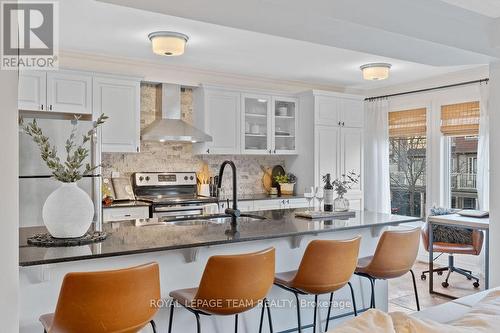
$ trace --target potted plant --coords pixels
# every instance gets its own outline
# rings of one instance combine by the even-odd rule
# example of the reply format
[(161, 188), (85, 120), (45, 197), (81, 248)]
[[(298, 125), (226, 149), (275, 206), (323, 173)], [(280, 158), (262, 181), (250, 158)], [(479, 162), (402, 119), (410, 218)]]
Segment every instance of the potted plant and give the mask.
[(294, 187), (297, 180), (297, 177), (292, 173), (286, 173), (288, 174), (279, 175), (275, 176), (274, 180), (279, 184), (280, 188), (280, 193), (283, 195), (293, 195), (294, 191)]
[(349, 211), (349, 200), (343, 197), (353, 185), (359, 183), (360, 175), (355, 173), (354, 171), (351, 171), (346, 174), (342, 174), (339, 178), (335, 179), (332, 183), (334, 190), (337, 194), (337, 198), (333, 201), (333, 206), (334, 211)]
[(102, 125), (108, 117), (103, 114), (93, 123), (92, 128), (82, 137), (80, 143), (75, 143), (79, 117), (75, 116), (72, 130), (65, 144), (66, 158), (59, 157), (55, 146), (50, 143), (50, 138), (44, 135), (35, 118), (31, 123), (24, 124), (22, 117), (19, 123), (25, 133), (30, 136), (39, 148), (41, 157), (51, 171), (53, 177), (60, 182), (60, 186), (48, 196), (44, 204), (42, 212), (43, 222), (51, 236), (58, 238), (77, 238), (85, 235), (91, 225), (94, 214), (94, 205), (88, 194), (77, 186), (77, 182), (85, 175), (89, 175), (100, 166), (83, 165), (90, 152), (88, 145), (98, 126)]

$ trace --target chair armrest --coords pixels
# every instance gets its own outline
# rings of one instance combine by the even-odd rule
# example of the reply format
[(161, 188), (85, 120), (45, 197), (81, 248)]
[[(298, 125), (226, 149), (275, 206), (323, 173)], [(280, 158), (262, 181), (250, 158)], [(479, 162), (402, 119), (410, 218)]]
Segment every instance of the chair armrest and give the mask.
[(475, 255), (479, 255), (481, 252), (484, 240), (484, 232), (480, 230), (473, 230), (472, 237), (472, 243), (475, 253)]

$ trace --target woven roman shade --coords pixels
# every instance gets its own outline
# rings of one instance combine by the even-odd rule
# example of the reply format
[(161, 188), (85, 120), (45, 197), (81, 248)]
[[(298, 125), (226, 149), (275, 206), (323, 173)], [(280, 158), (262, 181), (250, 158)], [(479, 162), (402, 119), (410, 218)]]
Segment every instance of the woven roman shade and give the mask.
[(443, 135), (448, 136), (478, 135), (479, 133), (480, 105), (478, 100), (474, 102), (470, 102), (441, 106), (441, 131)]
[(405, 137), (426, 136), (426, 108), (420, 108), (418, 109), (414, 109), (391, 112), (389, 114), (389, 137)]

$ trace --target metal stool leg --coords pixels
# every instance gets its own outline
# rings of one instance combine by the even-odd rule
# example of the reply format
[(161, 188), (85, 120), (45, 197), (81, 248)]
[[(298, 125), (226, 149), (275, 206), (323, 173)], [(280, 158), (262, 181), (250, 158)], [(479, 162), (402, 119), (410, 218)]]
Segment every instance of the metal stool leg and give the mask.
[(238, 333), (238, 314), (236, 314), (235, 317), (235, 333)]
[(313, 329), (313, 333), (316, 333), (317, 322), (317, 318), (318, 302), (318, 295), (315, 295), (314, 310), (314, 316), (313, 325), (314, 325)]
[(298, 332), (301, 333), (302, 331), (301, 319), (300, 312), (300, 304), (299, 295), (296, 293), (294, 293), (296, 298), (297, 317), (298, 323)]
[(265, 299), (265, 304), (264, 302), (266, 309), (267, 307), (267, 312), (269, 325), (270, 333), (272, 333), (274, 332), (272, 322), (271, 312), (269, 304), (267, 299)]
[(420, 311), (420, 307), (418, 293), (416, 283), (415, 276), (413, 270), (410, 270), (412, 276), (414, 291), (416, 300), (417, 310), (418, 311)]
[(370, 307), (372, 308), (376, 308), (375, 301), (375, 279), (371, 278), (369, 278), (371, 285), (371, 302)]
[(330, 294), (329, 306), (327, 315), (325, 331), (326, 333), (328, 330), (330, 317), (331, 313), (331, 309), (333, 300), (333, 293)]
[(197, 333), (201, 333), (201, 329), (200, 318), (199, 314), (196, 312), (194, 312), (195, 316), (196, 316), (197, 326)]
[(175, 302), (174, 300), (171, 301), (170, 310), (170, 317), (169, 322), (168, 333), (170, 333), (172, 332), (173, 318)]
[(260, 317), (259, 329), (259, 333), (262, 333), (263, 322), (265, 307), (266, 307), (266, 303), (264, 302), (262, 305), (262, 307)]
[(157, 333), (157, 330), (155, 322), (152, 320), (150, 322), (151, 328), (152, 326), (153, 333)]
[(352, 285), (349, 281), (348, 284), (350, 288), (352, 300), (353, 309), (354, 313), (354, 316), (357, 316), (357, 310), (355, 297)]

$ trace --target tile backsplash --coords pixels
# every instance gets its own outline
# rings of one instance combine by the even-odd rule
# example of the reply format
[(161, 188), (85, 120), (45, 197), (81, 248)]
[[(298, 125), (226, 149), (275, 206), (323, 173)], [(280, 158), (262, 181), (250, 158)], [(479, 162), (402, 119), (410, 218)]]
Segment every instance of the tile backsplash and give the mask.
[[(212, 175), (218, 174), (220, 164), (225, 160), (233, 160), (237, 166), (238, 176), (238, 192), (244, 194), (263, 193), (262, 180), (263, 172), (261, 167), (271, 167), (277, 164), (284, 165), (285, 163), (281, 156), (261, 156), (221, 155), (217, 156), (209, 155), (204, 156), (194, 155), (191, 143), (175, 143), (141, 142), (141, 153), (104, 153), (102, 159), (104, 176), (109, 177), (114, 170), (125, 176), (130, 176), (133, 172), (192, 171), (199, 171), (206, 162)], [(141, 84), (141, 129), (147, 126), (158, 117), (161, 117), (161, 111), (157, 105), (157, 97), (160, 92), (157, 84)], [(183, 89), (181, 95), (181, 108), (182, 118), (188, 122), (192, 122), (193, 112), (193, 89)], [(231, 169), (227, 166), (222, 186), (230, 192), (232, 190), (231, 177)]]

